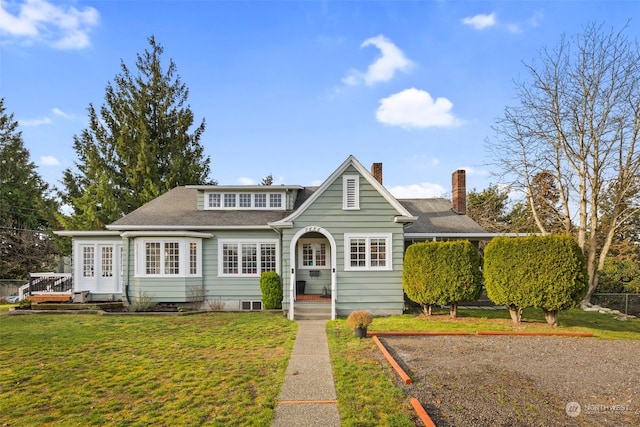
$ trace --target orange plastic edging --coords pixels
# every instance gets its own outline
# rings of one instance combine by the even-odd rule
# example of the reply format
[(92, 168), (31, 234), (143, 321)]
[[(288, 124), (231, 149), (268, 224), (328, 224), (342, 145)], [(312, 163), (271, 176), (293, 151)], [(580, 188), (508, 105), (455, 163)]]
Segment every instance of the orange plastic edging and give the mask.
[(412, 380), (394, 359), (377, 337), (378, 336), (373, 336), (373, 340), (376, 344), (385, 357), (403, 380), (405, 384), (411, 384)]
[(473, 335), (473, 332), (457, 331), (449, 331), (445, 332), (431, 331), (395, 331), (397, 332), (390, 331), (378, 332), (372, 331), (374, 332), (367, 332), (367, 336), (445, 336), (450, 335), (454, 336), (463, 335)]
[(431, 419), (428, 414), (419, 401), (415, 398), (411, 398), (410, 401), (412, 405), (418, 416), (426, 427), (436, 427), (435, 423)]
[(593, 337), (593, 334), (588, 332), (572, 332), (566, 331), (548, 332), (540, 331), (542, 332), (528, 331), (477, 331), (476, 334), (479, 335), (508, 335), (531, 336), (556, 336), (579, 337)]

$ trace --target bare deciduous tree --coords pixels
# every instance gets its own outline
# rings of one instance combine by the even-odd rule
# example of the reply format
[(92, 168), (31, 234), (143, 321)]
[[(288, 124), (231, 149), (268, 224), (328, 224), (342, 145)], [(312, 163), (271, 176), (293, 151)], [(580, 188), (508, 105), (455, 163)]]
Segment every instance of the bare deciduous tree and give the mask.
[[(551, 174), (557, 191), (565, 231), (575, 233), (579, 245), (587, 259), (590, 286), (583, 302), (589, 302), (598, 280), (597, 270), (602, 267), (617, 229), (638, 214), (638, 184), (640, 169), (640, 150), (637, 146), (640, 129), (640, 52), (637, 41), (632, 41), (621, 31), (604, 32), (602, 25), (593, 23), (585, 27), (583, 33), (569, 39), (563, 36), (555, 49), (542, 48), (538, 63), (524, 64), (530, 79), (515, 83), (520, 104), (505, 108), (504, 116), (498, 119), (495, 126), (496, 138), (488, 143), (502, 177), (510, 177), (511, 185), (522, 190), (527, 196), (531, 212), (541, 233), (549, 232), (541, 218), (535, 192), (535, 176), (544, 171)], [(607, 221), (601, 221), (604, 196), (612, 206), (607, 215)]]

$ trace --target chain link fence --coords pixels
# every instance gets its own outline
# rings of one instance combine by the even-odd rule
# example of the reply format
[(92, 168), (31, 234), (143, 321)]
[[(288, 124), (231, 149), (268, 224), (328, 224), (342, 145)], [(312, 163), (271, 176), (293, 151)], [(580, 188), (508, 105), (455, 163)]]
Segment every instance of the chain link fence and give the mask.
[(640, 316), (640, 294), (634, 293), (594, 293), (591, 299), (592, 304), (611, 309), (617, 310), (627, 315)]

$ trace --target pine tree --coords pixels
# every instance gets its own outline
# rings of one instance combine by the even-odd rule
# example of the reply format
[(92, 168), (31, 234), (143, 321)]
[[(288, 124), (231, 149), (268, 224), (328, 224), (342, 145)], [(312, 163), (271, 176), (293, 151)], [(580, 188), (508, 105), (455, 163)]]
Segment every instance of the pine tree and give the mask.
[(273, 183), (273, 177), (271, 173), (270, 174), (263, 178), (260, 185), (267, 186), (271, 186)]
[(190, 134), (190, 129), (194, 123), (194, 115), (187, 103), (188, 89), (181, 81), (174, 62), (170, 60), (167, 69), (163, 70), (161, 59), (164, 49), (153, 37), (149, 37), (150, 49), (137, 56), (135, 76), (121, 60), (121, 71), (106, 88), (105, 103), (97, 112), (91, 103), (88, 108), (90, 126), (74, 137), (74, 148), (77, 154), (76, 170), (67, 169), (62, 177), (65, 190), (61, 194), (61, 199), (73, 208), (73, 215), (61, 219), (67, 229), (99, 229), (123, 216), (178, 185), (214, 183), (207, 180), (210, 172), (210, 158), (204, 155), (200, 140), (205, 128), (204, 119)]
[(4, 99), (0, 99), (0, 278), (24, 278), (28, 272), (40, 271), (48, 267), (57, 249), (49, 234), (56, 205), (55, 201), (50, 197), (48, 186), (37, 173), (36, 166), (30, 159), (30, 153), (24, 146), (21, 133), (18, 129), (18, 122), (14, 120), (13, 114), (7, 114), (4, 104)]

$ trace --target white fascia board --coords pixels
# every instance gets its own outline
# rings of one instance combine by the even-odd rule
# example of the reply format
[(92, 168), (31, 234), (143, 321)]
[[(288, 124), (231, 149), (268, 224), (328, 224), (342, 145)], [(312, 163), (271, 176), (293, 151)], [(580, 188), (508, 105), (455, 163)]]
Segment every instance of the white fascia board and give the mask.
[(214, 235), (210, 233), (183, 231), (125, 231), (120, 235), (125, 238), (138, 237), (158, 237), (160, 236), (179, 237), (210, 238)]
[(398, 201), (383, 185), (379, 183), (363, 165), (354, 157), (350, 155), (350, 159), (351, 159), (354, 166), (358, 171), (372, 186), (378, 190), (381, 194), (398, 212), (400, 217), (415, 218), (405, 207), (401, 205)]
[(459, 233), (405, 233), (404, 235), (405, 239), (422, 239), (445, 238), (455, 238), (478, 239), (491, 239), (497, 237), (522, 237), (534, 235), (538, 235), (538, 233), (487, 233), (489, 232), (481, 233), (466, 233), (463, 232)]
[(105, 237), (118, 236), (121, 234), (117, 231), (111, 230), (75, 230), (59, 230), (57, 231), (53, 231), (53, 233), (59, 236), (68, 237)]
[(413, 216), (397, 216), (395, 217), (394, 218), (394, 222), (397, 223), (411, 223), (415, 222), (418, 218), (419, 217)]
[(129, 226), (125, 225), (119, 226), (108, 225), (107, 228), (111, 230), (126, 231), (168, 231), (209, 230), (213, 231), (214, 230), (220, 231), (221, 230), (260, 230), (271, 229), (270, 225), (266, 225), (243, 226), (239, 225), (235, 226), (161, 226), (145, 225)]
[(268, 224), (271, 228), (276, 229), (289, 229), (293, 228), (293, 222), (273, 222)]
[(227, 185), (186, 185), (185, 188), (200, 190), (210, 191), (217, 190), (250, 191), (273, 192), (285, 190), (300, 190), (304, 188), (304, 187), (296, 185)]
[(308, 208), (339, 176), (343, 174), (350, 165), (353, 165), (360, 174), (364, 178), (396, 209), (400, 217), (414, 218), (391, 194), (384, 186), (380, 184), (360, 162), (352, 155), (350, 155), (321, 185), (299, 208), (287, 217), (274, 223), (274, 226), (278, 226), (279, 224), (292, 222)]

